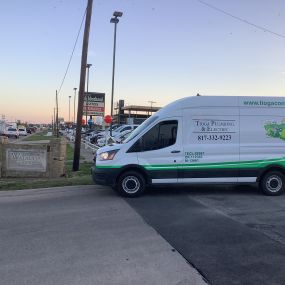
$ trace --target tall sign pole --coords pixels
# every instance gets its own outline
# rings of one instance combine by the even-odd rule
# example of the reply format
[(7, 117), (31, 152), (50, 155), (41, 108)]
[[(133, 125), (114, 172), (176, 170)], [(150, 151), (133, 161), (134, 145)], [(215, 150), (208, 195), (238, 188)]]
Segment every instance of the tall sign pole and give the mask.
[(86, 73), (87, 56), (88, 52), (89, 36), (91, 19), (92, 11), (93, 0), (88, 0), (87, 9), (84, 32), (82, 52), (81, 63), (80, 82), (78, 95), (79, 97), (78, 103), (77, 120), (74, 151), (73, 166), (73, 171), (78, 171), (79, 169), (80, 152), (81, 142), (81, 134), (82, 122), (83, 110), (85, 85)]

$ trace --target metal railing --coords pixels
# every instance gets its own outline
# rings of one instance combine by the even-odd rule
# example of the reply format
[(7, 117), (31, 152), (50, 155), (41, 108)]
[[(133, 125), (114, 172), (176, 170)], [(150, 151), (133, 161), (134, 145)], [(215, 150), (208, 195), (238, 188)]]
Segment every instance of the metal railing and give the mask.
[(86, 150), (87, 149), (91, 149), (94, 154), (98, 149), (99, 147), (89, 142), (88, 140), (82, 139), (81, 142), (84, 146)]

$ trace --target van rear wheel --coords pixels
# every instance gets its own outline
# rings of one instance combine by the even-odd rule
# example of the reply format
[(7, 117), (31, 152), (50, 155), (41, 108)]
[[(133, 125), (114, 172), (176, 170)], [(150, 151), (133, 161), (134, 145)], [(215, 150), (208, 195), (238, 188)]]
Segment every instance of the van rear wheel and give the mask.
[(143, 176), (139, 173), (135, 171), (129, 171), (124, 173), (119, 177), (117, 189), (119, 193), (123, 196), (128, 197), (137, 197), (141, 195), (145, 190), (145, 180)]
[(277, 171), (273, 171), (266, 173), (262, 179), (261, 184), (261, 188), (265, 195), (276, 196), (282, 194), (280, 193), (284, 192), (285, 184), (285, 179), (284, 175), (281, 172)]

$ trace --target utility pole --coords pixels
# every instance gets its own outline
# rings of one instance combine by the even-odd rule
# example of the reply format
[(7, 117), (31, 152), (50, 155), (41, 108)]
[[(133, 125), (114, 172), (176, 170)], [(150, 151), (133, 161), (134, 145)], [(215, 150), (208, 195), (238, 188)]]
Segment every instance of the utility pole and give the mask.
[(56, 108), (54, 107), (53, 121), (53, 135), (57, 134), (56, 133), (56, 128), (55, 124), (56, 120), (55, 111)]
[(56, 135), (58, 139), (59, 135), (59, 128), (58, 113), (58, 94), (56, 89)]
[(86, 69), (88, 49), (90, 27), (92, 11), (93, 0), (88, 0), (86, 17), (85, 22), (85, 26), (84, 33), (82, 50), (81, 65), (80, 82), (78, 95), (79, 97), (78, 103), (77, 120), (76, 132), (75, 139), (74, 152), (73, 167), (73, 171), (78, 171), (79, 169), (80, 154), (81, 140), (81, 134), (82, 122), (83, 110), (84, 94), (86, 74)]

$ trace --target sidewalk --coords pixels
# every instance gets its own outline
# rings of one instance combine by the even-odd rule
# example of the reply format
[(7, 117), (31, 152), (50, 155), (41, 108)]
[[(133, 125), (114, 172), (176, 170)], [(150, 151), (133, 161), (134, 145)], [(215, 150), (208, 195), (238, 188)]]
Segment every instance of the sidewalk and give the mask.
[[(86, 149), (84, 144), (81, 144), (80, 153), (81, 158), (80, 161), (83, 162), (83, 161), (88, 162), (92, 162), (93, 164), (93, 160), (95, 153), (89, 148)], [(72, 142), (68, 141), (68, 143), (74, 150), (74, 142)]]

